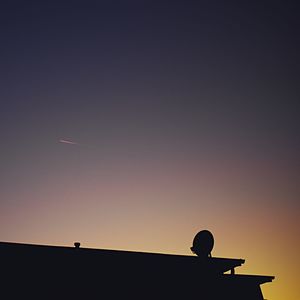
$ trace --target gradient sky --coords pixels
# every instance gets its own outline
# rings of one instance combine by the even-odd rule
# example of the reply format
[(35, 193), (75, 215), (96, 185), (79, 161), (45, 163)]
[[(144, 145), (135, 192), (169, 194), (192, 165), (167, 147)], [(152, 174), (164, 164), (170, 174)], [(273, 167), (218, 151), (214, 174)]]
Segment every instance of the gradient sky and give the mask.
[(296, 300), (300, 298), (299, 279), (300, 228), (299, 141), (299, 9), (294, 1), (123, 1), (8, 1), (0, 9), (1, 56), (0, 123), (1, 150), (0, 165), (0, 240), (7, 241), (72, 246), (74, 241), (80, 241), (84, 247), (106, 248), (168, 253), (189, 254), (192, 240), (198, 230), (209, 229), (216, 235), (213, 255), (247, 259), (238, 272), (276, 276), (274, 283), (263, 285), (264, 297), (270, 300)]

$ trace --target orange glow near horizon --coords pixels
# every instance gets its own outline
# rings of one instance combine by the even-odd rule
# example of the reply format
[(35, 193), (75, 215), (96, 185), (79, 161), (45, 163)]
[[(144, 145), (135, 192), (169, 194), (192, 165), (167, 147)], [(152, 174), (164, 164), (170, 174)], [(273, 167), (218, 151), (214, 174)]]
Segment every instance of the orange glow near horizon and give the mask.
[[(202, 229), (209, 229), (215, 236), (214, 256), (246, 259), (246, 263), (235, 271), (239, 273), (276, 276), (275, 280), (262, 286), (265, 298), (271, 300), (296, 299), (297, 291), (297, 272), (299, 267), (296, 260), (300, 247), (295, 238), (299, 234), (297, 224), (297, 212), (283, 206), (277, 197), (281, 197), (280, 190), (265, 189), (263, 194), (259, 184), (260, 178), (251, 183), (251, 191), (246, 189), (243, 182), (253, 176), (253, 170), (248, 174), (240, 173), (240, 169), (231, 170), (231, 177), (227, 178), (228, 171), (222, 175), (208, 174), (207, 170), (197, 172), (186, 164), (168, 165), (164, 162), (164, 169), (151, 163), (124, 171), (120, 167), (116, 176), (100, 176), (100, 173), (82, 174), (45, 179), (38, 181), (30, 186), (19, 186), (10, 196), (15, 199), (30, 197), (31, 206), (24, 208), (13, 205), (6, 207), (6, 214), (1, 216), (1, 240), (18, 242), (72, 246), (74, 241), (79, 241), (85, 247), (191, 255), (189, 248), (196, 233)], [(11, 224), (9, 230), (3, 228)], [(259, 195), (265, 199), (260, 202)], [(272, 206), (266, 204), (272, 201)]]

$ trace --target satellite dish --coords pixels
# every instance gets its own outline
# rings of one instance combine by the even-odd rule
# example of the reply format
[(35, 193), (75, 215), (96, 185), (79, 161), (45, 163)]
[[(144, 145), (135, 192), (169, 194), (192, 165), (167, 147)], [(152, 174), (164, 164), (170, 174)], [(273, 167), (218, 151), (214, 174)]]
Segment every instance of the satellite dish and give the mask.
[(207, 230), (203, 230), (199, 232), (198, 232), (194, 238), (192, 248), (191, 246), (191, 251), (200, 257), (211, 257), (211, 252), (213, 248), (214, 244), (214, 238), (211, 232)]

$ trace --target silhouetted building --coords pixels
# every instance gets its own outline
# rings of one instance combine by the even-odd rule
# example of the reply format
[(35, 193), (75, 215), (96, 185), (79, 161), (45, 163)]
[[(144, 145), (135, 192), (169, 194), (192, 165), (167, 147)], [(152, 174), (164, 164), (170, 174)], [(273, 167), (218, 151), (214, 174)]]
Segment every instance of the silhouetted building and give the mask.
[(1, 276), (2, 293), (9, 293), (5, 299), (129, 299), (195, 299), (216, 300), (225, 299), (262, 300), (263, 296), (260, 288), (261, 284), (272, 281), (274, 277), (270, 276), (242, 275), (235, 274), (234, 269), (245, 262), (241, 259), (234, 259), (210, 257), (204, 258), (193, 256), (173, 255), (97, 249), (80, 248), (80, 243), (76, 243), (76, 247), (63, 247), (35, 245), (0, 242)]

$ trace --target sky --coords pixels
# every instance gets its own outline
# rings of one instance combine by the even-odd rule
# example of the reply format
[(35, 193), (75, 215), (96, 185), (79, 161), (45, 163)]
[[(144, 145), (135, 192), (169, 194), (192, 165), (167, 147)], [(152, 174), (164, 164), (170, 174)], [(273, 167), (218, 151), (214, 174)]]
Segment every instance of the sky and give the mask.
[(0, 105), (1, 170), (0, 175), (0, 241), (72, 246), (77, 240), (85, 247), (182, 254), (191, 255), (190, 248), (194, 235), (201, 229), (209, 229), (216, 236), (212, 256), (244, 258), (247, 262), (236, 272), (276, 276), (274, 282), (263, 285), (264, 297), (269, 300), (299, 300), (300, 207), (299, 114), (299, 10), (296, 1), (149, 1), (7, 1), (1, 4), (0, 17), (0, 74), (1, 78)]

